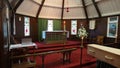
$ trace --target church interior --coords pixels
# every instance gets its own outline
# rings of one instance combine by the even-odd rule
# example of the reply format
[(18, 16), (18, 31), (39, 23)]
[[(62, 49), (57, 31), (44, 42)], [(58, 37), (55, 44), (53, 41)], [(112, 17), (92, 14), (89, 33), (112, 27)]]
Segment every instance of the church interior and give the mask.
[(0, 68), (120, 68), (120, 14), (120, 0), (0, 0), (0, 54)]

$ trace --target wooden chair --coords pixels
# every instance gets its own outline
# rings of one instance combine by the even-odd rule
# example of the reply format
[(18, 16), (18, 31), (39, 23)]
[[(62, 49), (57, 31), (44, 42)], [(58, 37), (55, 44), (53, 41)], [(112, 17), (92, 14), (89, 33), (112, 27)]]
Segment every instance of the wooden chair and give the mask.
[(104, 40), (104, 36), (97, 36), (96, 41), (96, 43), (102, 45)]

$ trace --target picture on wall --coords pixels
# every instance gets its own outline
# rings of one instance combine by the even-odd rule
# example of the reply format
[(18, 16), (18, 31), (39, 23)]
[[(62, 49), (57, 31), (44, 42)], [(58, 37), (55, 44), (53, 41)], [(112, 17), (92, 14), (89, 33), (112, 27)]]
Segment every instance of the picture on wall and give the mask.
[(90, 20), (89, 24), (89, 28), (90, 30), (94, 30), (95, 28), (95, 23), (96, 25), (95, 20)]
[(107, 33), (107, 37), (116, 38), (117, 36), (118, 24), (118, 17), (117, 16), (115, 17), (109, 17), (108, 20), (108, 24)]

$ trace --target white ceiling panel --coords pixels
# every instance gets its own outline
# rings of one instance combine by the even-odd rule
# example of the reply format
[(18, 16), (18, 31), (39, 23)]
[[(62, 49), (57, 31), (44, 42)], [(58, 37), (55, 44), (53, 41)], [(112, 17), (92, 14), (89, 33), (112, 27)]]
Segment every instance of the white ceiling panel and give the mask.
[(39, 4), (41, 4), (42, 0), (32, 0), (35, 2)]
[(55, 18), (61, 19), (61, 9), (59, 8), (46, 7), (43, 7), (39, 15), (40, 18), (54, 18), (57, 19)]
[(87, 11), (89, 19), (90, 18), (98, 17), (98, 14), (94, 6), (95, 5), (90, 5), (88, 6), (87, 7)]
[(39, 5), (35, 3), (30, 0), (24, 0), (17, 10), (16, 13), (27, 15), (31, 16), (36, 17), (37, 12), (39, 7)]
[[(64, 0), (45, 0), (45, 1), (42, 8), (40, 13), (39, 16), (41, 18), (50, 18), (61, 19), (62, 9), (62, 1)], [(83, 5), (82, 4), (82, 0), (65, 0), (64, 6), (65, 8), (67, 7), (69, 8), (69, 12), (66, 12), (66, 9), (64, 10), (63, 19), (86, 19), (86, 18)], [(95, 1), (98, 6), (98, 7), (100, 10), (102, 16), (106, 16), (120, 14), (120, 8), (119, 6), (120, 0), (95, 0)], [(36, 17), (36, 15), (41, 4), (42, 0), (24, 0), (17, 10), (17, 12), (15, 13), (17, 13), (30, 16)], [(84, 0), (85, 2), (85, 4), (87, 8), (88, 17), (90, 18), (99, 17), (94, 5), (93, 6), (92, 0)]]
[(62, 18), (67, 19), (81, 19), (86, 18), (85, 15), (83, 8), (70, 8), (68, 13), (67, 11), (66, 13), (66, 8), (64, 11), (64, 16), (63, 14), (64, 17)]
[(58, 7), (62, 7), (62, 0), (45, 0), (44, 6), (45, 5), (54, 6)]
[(65, 5), (63, 6), (67, 7), (71, 7), (82, 6), (81, 0), (65, 0), (65, 4), (64, 2)]
[[(120, 14), (120, 8), (119, 3), (120, 5), (120, 0), (104, 0), (106, 1), (100, 2), (98, 4), (99, 8), (102, 14), (102, 16), (106, 16), (113, 15)], [(103, 8), (103, 6), (104, 6), (104, 7)]]

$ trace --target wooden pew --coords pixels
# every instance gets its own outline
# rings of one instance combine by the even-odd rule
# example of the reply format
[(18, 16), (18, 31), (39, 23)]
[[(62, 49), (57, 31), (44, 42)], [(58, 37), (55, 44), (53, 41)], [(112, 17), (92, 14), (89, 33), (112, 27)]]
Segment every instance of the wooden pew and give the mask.
[[(54, 50), (54, 51), (40, 52), (41, 53), (37, 52), (39, 53), (34, 53), (22, 55), (16, 56), (11, 56), (11, 60), (12, 59), (20, 58), (25, 57), (23, 58), (33, 56), (35, 57), (36, 56), (41, 56), (42, 58), (42, 68), (44, 68), (44, 60), (46, 55), (56, 53), (62, 53), (63, 55), (63, 63), (68, 62), (70, 63), (71, 62), (70, 59), (72, 50), (73, 51), (77, 49), (78, 48), (68, 48), (66, 49)], [(22, 65), (26, 67), (20, 67), (23, 68), (27, 68), (27, 64), (24, 65), (24, 64), (21, 65), (19, 64), (16, 66), (20, 65), (19, 66), (23, 66)], [(13, 68), (16, 68), (14, 66), (16, 65), (13, 65)], [(33, 67), (35, 63), (36, 64), (35, 62), (33, 65)], [(31, 63), (30, 67), (32, 65)], [(30, 64), (29, 62), (28, 65)], [(17, 68), (18, 68), (19, 67), (17, 67)]]

